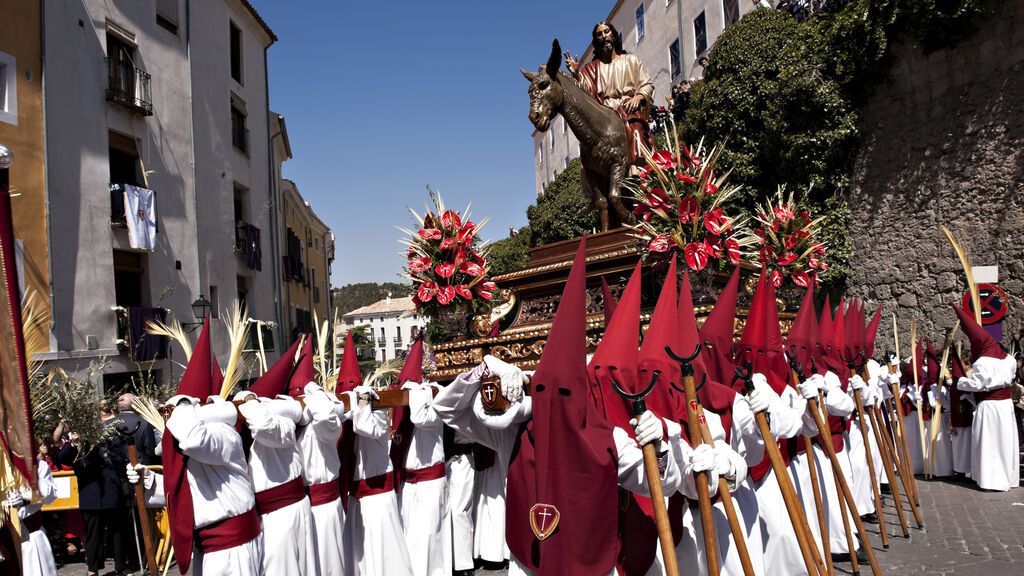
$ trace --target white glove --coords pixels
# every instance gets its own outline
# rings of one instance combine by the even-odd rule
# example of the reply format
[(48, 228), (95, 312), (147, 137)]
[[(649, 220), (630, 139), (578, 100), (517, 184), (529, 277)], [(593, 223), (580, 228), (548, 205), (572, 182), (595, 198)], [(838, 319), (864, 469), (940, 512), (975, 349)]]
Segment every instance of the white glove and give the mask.
[(500, 379), (501, 383), (502, 394), (512, 403), (519, 402), (523, 396), (524, 375), (522, 370), (515, 366), (507, 363), (491, 355), (484, 356), (484, 362), (490, 374), (496, 376)]
[(690, 466), (691, 470), (695, 473), (711, 471), (715, 470), (715, 450), (710, 445), (702, 444), (692, 451)]
[(256, 399), (258, 398), (256, 394), (249, 390), (243, 390), (234, 394), (232, 399), (236, 402), (244, 402), (250, 399)]
[(126, 466), (126, 475), (127, 479), (130, 484), (134, 485), (138, 483), (140, 479), (140, 475), (138, 471), (129, 463)]
[(664, 437), (662, 420), (648, 410), (638, 417), (630, 420), (630, 425), (633, 427), (637, 443), (642, 447), (653, 443), (656, 451), (661, 452)]
[(801, 396), (805, 399), (817, 399), (819, 390), (823, 387), (824, 383), (823, 377), (818, 374), (814, 374), (809, 379), (802, 382), (797, 386)]
[(25, 500), (21, 494), (17, 490), (13, 490), (8, 493), (7, 499), (5, 501), (5, 505), (10, 508), (19, 508), (25, 505)]
[(829, 371), (823, 376), (824, 384), (822, 388), (827, 396), (833, 389), (841, 388), (841, 384), (839, 378), (835, 373)]
[(866, 389), (867, 385), (866, 384), (860, 375), (855, 374), (849, 378), (849, 383), (853, 390), (858, 390), (862, 391)]
[(769, 405), (768, 399), (764, 396), (767, 396), (755, 387), (750, 393), (745, 396), (745, 399), (754, 414), (768, 410)]
[(723, 447), (716, 447), (714, 453), (715, 471), (719, 477), (730, 478), (735, 476), (736, 470), (734, 465), (727, 452), (727, 448)]
[(368, 396), (371, 399), (379, 399), (379, 396), (376, 390), (368, 386), (362, 385), (356, 386), (353, 390), (354, 394), (358, 397)]
[(415, 390), (420, 389), (421, 385), (415, 382), (411, 381), (406, 381), (401, 387), (402, 390)]
[[(262, 405), (259, 401), (246, 401), (238, 406), (238, 411), (246, 420), (250, 422), (259, 420), (267, 416), (266, 407)], [(251, 395), (251, 399), (255, 400), (255, 395)]]
[(155, 474), (144, 465), (140, 463), (133, 468), (130, 463), (126, 465), (126, 475), (130, 484), (134, 485), (138, 483), (141, 477), (143, 483), (143, 487), (148, 490), (151, 489), (155, 481)]

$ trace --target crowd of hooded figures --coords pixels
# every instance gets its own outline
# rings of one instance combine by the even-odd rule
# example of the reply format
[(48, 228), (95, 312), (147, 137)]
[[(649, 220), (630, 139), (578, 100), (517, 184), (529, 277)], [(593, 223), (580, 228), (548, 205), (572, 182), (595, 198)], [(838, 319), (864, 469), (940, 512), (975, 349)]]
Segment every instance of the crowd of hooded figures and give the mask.
[[(616, 302), (605, 292), (605, 332), (596, 350), (588, 356), (585, 238), (570, 272), (536, 371), (525, 371), (491, 355), (443, 387), (424, 379), (422, 341), (416, 341), (394, 386), (408, 394), (401, 406), (382, 408), (377, 390), (364, 384), (350, 335), (333, 393), (317, 380), (309, 340), (298, 342), (247, 390), (222, 400), (205, 325), (175, 395), (164, 403), (169, 414), (161, 443), (163, 474), (127, 465), (128, 481), (143, 486), (147, 506), (168, 508), (174, 559), (180, 572), (205, 575), (438, 576), (472, 572), (475, 559), (508, 563), (510, 574), (571, 575), (620, 574), (834, 574), (834, 562), (866, 563), (879, 572), (864, 523), (878, 523), (884, 547), (890, 536), (880, 494), (889, 494), (903, 537), (912, 518), (923, 527), (914, 475), (968, 475), (983, 490), (1007, 490), (1019, 485), (1018, 442), (1010, 391), (1017, 364), (967, 313), (955, 309), (970, 347), (968, 359), (914, 343), (911, 358), (874, 360), (881, 307), (869, 321), (861, 302), (817, 307), (812, 284), (784, 338), (771, 282), (759, 281), (738, 343), (733, 342), (740, 271), (735, 272), (699, 330), (687, 277), (670, 264), (641, 344), (640, 265)], [(55, 574), (46, 542), (31, 521), (41, 506), (12, 496), (8, 502), (27, 526), (21, 548), (25, 574)], [(39, 486), (45, 500), (55, 493), (47, 466), (39, 466)]]

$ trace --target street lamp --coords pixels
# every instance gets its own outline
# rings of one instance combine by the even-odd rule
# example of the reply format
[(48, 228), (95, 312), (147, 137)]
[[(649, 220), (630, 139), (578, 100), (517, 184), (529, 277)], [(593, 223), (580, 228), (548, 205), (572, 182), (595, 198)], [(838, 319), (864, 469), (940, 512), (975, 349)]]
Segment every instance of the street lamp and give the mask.
[(203, 325), (204, 321), (208, 317), (213, 306), (211, 302), (206, 299), (204, 295), (200, 295), (191, 305), (194, 314), (198, 322), (192, 323), (183, 323), (182, 326), (187, 332), (191, 333), (199, 327)]

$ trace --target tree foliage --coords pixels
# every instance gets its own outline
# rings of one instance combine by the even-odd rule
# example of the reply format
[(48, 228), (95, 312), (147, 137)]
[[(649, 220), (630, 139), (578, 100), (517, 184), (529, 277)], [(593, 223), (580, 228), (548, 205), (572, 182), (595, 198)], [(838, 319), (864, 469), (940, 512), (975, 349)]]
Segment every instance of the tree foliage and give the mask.
[(518, 230), (516, 234), (490, 244), (488, 254), (489, 274), (493, 277), (523, 268), (528, 264), (531, 236), (531, 228), (527, 226)]
[(390, 296), (395, 298), (408, 296), (412, 294), (412, 286), (409, 284), (389, 282), (383, 283), (355, 283), (332, 289), (332, 301), (334, 309), (339, 317), (351, 311), (378, 301)]
[(527, 209), (530, 230), (531, 246), (538, 246), (578, 237), (600, 228), (600, 222), (596, 213), (591, 208), (591, 203), (581, 191), (581, 162), (578, 157), (569, 162), (564, 170), (551, 182), (547, 185), (535, 204)]

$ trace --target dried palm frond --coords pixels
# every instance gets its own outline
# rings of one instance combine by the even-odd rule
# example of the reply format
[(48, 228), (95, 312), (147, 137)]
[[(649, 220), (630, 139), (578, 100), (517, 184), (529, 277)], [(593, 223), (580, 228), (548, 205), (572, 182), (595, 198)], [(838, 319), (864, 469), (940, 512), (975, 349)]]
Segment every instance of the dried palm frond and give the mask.
[(980, 300), (980, 294), (972, 274), (972, 267), (965, 252), (959, 243), (950, 231), (944, 226), (940, 226), (941, 230), (947, 238), (954, 249), (963, 268), (967, 282), (972, 306), (975, 318), (978, 324), (982, 323)]
[(140, 417), (151, 425), (162, 435), (165, 429), (165, 422), (157, 406), (151, 398), (136, 395), (131, 404), (132, 408)]
[(262, 321), (256, 321), (256, 332), (258, 347), (258, 357), (261, 374), (266, 372), (268, 368), (266, 357), (265, 347), (263, 338)]
[(179, 344), (183, 350), (186, 362), (191, 358), (192, 352), (192, 345), (181, 325), (176, 319), (172, 319), (170, 323), (166, 324), (162, 322), (153, 320), (148, 321), (146, 325), (146, 331), (150, 334), (168, 337)]
[(398, 359), (394, 359), (383, 363), (379, 366), (370, 374), (364, 378), (363, 385), (379, 390), (387, 389), (390, 385), (392, 379), (398, 375), (402, 366), (402, 362)]
[(220, 394), (224, 399), (229, 398), (244, 372), (241, 368), (242, 357), (249, 325), (247, 314), (244, 306), (235, 300), (228, 318), (224, 321), (229, 336), (230, 350), (228, 361), (224, 371), (224, 378)]
[(47, 332), (43, 317), (43, 312), (37, 298), (37, 292), (31, 288), (27, 288), (25, 295), (22, 300), (22, 325), (25, 342), (25, 351), (44, 350), (48, 349), (48, 343), (45, 336)]

